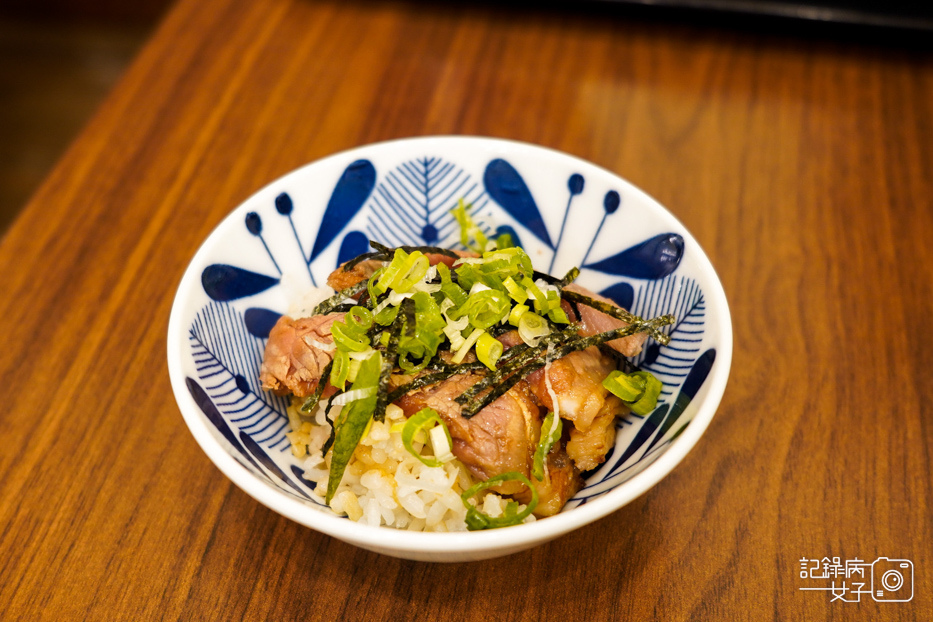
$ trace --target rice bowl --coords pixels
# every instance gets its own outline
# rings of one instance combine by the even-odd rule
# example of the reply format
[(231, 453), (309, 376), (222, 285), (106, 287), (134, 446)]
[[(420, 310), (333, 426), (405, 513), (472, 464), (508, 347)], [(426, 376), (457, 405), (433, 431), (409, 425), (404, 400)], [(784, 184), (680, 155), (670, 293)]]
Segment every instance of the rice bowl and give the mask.
[[(243, 490), (272, 509), (300, 523), (370, 550), (405, 558), (436, 561), (461, 561), (505, 555), (544, 542), (611, 512), (647, 490), (671, 470), (698, 440), (722, 398), (731, 360), (731, 326), (725, 296), (710, 263), (688, 232), (660, 205), (620, 178), (581, 160), (535, 146), (482, 138), (435, 137), (369, 145), (321, 160), (270, 184), (239, 207), (213, 232), (192, 261), (180, 285), (169, 326), (169, 368), (175, 395), (189, 428), (212, 461)], [(351, 470), (348, 492), (335, 501), (344, 512), (364, 518), (359, 524), (336, 516), (315, 497), (327, 465), (314, 449), (325, 442), (288, 414), (287, 402), (264, 401), (246, 372), (268, 310), (284, 311), (295, 297), (294, 281), (321, 279), (364, 232), (381, 223), (379, 200), (410, 163), (430, 163), (432, 158), (453, 164), (448, 168), (488, 206), (489, 222), (516, 232), (532, 256), (552, 263), (558, 273), (571, 264), (582, 264), (581, 282), (597, 291), (631, 292), (635, 305), (667, 301), (695, 319), (689, 361), (683, 371), (669, 371), (664, 383), (671, 388), (650, 416), (623, 421), (617, 430), (616, 449), (604, 466), (587, 475), (586, 487), (566, 510), (554, 516), (497, 531), (451, 532), (463, 509), (459, 494), (469, 482), (453, 467), (420, 469), (399, 452), (389, 426), (374, 424), (361, 448), (363, 468)], [(321, 244), (320, 217), (345, 180), (367, 166), (375, 171), (374, 182), (355, 217)], [(664, 237), (679, 240), (683, 252), (671, 273), (660, 275), (609, 260)], [(520, 175), (541, 222), (512, 209), (490, 176), (492, 162), (506, 161)], [(231, 274), (252, 274), (252, 286), (206, 292), (203, 275), (209, 265), (232, 265)], [(627, 215), (626, 230), (601, 235), (620, 202)], [(593, 209), (593, 218), (566, 218), (568, 178), (573, 210)], [(663, 347), (641, 361), (660, 370), (667, 354)], [(443, 221), (423, 225), (422, 235), (445, 235)], [(448, 533), (412, 533), (423, 522)], [(292, 198), (294, 210), (275, 202), (285, 192)], [(554, 244), (562, 219), (570, 223), (559, 244)], [(397, 526), (390, 540), (376, 522)], [(385, 236), (400, 235), (400, 228), (386, 225)], [(224, 344), (232, 344), (234, 354), (223, 360)], [(303, 446), (307, 455), (295, 456), (291, 448)], [(270, 258), (283, 269), (276, 276)], [(688, 342), (679, 326), (680, 345)], [(263, 218), (261, 229), (251, 215)], [(218, 398), (223, 391), (237, 398)]]

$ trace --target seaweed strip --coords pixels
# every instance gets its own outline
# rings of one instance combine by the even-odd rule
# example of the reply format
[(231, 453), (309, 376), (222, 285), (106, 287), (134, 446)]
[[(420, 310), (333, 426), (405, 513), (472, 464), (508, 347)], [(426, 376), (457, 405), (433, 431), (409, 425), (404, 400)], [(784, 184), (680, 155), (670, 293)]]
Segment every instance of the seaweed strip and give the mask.
[(576, 327), (572, 326), (558, 332), (553, 332), (543, 338), (539, 345), (532, 347), (525, 344), (519, 344), (512, 348), (508, 352), (525, 345), (525, 349), (523, 349), (517, 354), (510, 356), (503, 365), (494, 372), (489, 374), (454, 400), (463, 405), (474, 399), (477, 394), (491, 385), (500, 383), (506, 375), (510, 374), (544, 352), (548, 344), (563, 338), (568, 338), (567, 330)]
[(439, 383), (452, 377), (452, 376), (485, 369), (485, 365), (482, 362), (476, 361), (458, 366), (452, 366), (437, 372), (416, 377), (415, 379), (408, 383), (401, 385), (388, 394), (388, 402), (391, 403), (399, 399), (408, 393), (430, 385)]
[(368, 281), (364, 280), (352, 286), (338, 292), (329, 298), (323, 301), (316, 306), (312, 313), (314, 315), (321, 315), (329, 313), (336, 307), (342, 304), (347, 298), (351, 298), (365, 289)]
[(386, 407), (392, 401), (388, 395), (388, 383), (392, 372), (395, 367), (398, 356), (398, 347), (400, 335), (407, 322), (406, 316), (399, 314), (391, 326), (380, 373), (380, 377), (377, 392), (377, 399), (372, 418), (379, 422), (384, 422)]
[(550, 285), (557, 285), (561, 280), (549, 274), (540, 272), (533, 270), (533, 274), (532, 279), (534, 280), (541, 279)]
[(372, 252), (364, 253), (344, 263), (342, 266), (343, 272), (349, 272), (357, 265), (368, 259), (377, 259), (386, 254), (381, 251), (378, 252)]
[(332, 446), (334, 442), (336, 434), (334, 423), (330, 416), (330, 413), (333, 406), (333, 399), (342, 392), (338, 390), (328, 401), (328, 403), (325, 409), (325, 418), (331, 425), (330, 435), (322, 447), (322, 457), (326, 457), (326, 455)]
[(667, 345), (670, 341), (670, 336), (660, 331), (657, 327), (673, 323), (673, 316), (665, 315), (650, 321), (646, 321), (617, 306), (571, 291), (563, 290), (561, 294), (563, 298), (571, 302), (579, 303), (590, 307), (617, 319), (633, 324), (641, 324), (649, 328), (645, 331), (660, 344)]
[(317, 386), (312, 394), (306, 398), (304, 402), (299, 408), (299, 412), (304, 413), (310, 413), (315, 409), (319, 402), (324, 390), (331, 372), (334, 362), (332, 358), (323, 370)]
[[(589, 337), (579, 338), (565, 344), (556, 350), (552, 360), (560, 359), (575, 351), (583, 350), (589, 347), (598, 345), (639, 332), (656, 330), (658, 325), (665, 325), (670, 323), (674, 320), (670, 314), (646, 321), (641, 319), (627, 326), (597, 334)], [(462, 407), (461, 414), (464, 418), (469, 418), (510, 389), (520, 380), (546, 364), (544, 360), (533, 360), (522, 364), (509, 365), (510, 370), (515, 369), (514, 373), (503, 381), (501, 377), (495, 380), (496, 386), (488, 393), (480, 398), (472, 399), (478, 391), (473, 391), (477, 384), (455, 400), (463, 404), (467, 395), (472, 393), (469, 397), (473, 400)], [(530, 349), (536, 358), (542, 353), (541, 346)], [(497, 372), (486, 377), (484, 381), (501, 374)], [(526, 360), (534, 357), (526, 356)]]
[(574, 267), (561, 279), (556, 284), (561, 290), (565, 287), (571, 283), (579, 276), (580, 272), (579, 267)]

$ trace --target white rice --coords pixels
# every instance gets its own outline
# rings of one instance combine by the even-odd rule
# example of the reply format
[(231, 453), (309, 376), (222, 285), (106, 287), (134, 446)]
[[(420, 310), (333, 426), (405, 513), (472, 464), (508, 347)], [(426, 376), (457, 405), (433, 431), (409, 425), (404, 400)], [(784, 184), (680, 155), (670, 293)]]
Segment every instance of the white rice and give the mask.
[[(352, 457), (330, 506), (333, 511), (356, 521), (375, 526), (383, 525), (416, 531), (465, 531), (466, 510), (460, 495), (477, 482), (457, 459), (436, 467), (427, 467), (403, 446), (400, 429), (406, 420), (401, 408), (391, 405), (387, 408), (385, 422), (373, 422)], [(331, 426), (324, 416), (323, 406), (314, 414), (313, 421), (301, 420), (295, 403), (287, 409), (292, 432), (287, 433), (293, 453), (300, 461), (306, 479), (316, 484), (316, 490), (312, 495), (322, 504), (327, 489), (332, 452), (323, 457), (320, 452), (330, 434)], [(479, 509), (491, 517), (502, 516), (507, 500), (488, 491), (479, 503)], [(431, 445), (416, 441), (412, 446), (426, 456), (432, 456)], [(333, 419), (338, 415), (339, 406), (331, 409)], [(524, 522), (534, 521), (532, 514)]]

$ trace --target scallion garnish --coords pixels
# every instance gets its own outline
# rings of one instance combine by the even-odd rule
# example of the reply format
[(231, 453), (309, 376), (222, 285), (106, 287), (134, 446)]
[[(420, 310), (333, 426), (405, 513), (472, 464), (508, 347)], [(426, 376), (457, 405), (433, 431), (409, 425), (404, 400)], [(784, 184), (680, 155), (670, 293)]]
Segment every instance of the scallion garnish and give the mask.
[[(314, 392), (302, 403), (301, 412), (308, 413), (318, 406), (328, 379), (342, 397), (328, 401), (326, 416), (333, 405), (342, 405), (324, 449), (333, 451), (327, 501), (331, 501), (354, 450), (372, 420), (384, 420), (387, 406), (405, 394), (461, 374), (474, 374), (475, 382), (457, 398), (463, 418), (472, 417), (531, 373), (568, 354), (643, 331), (664, 345), (670, 338), (659, 329), (673, 320), (669, 315), (647, 321), (613, 305), (564, 288), (579, 276), (579, 268), (572, 269), (561, 279), (534, 271), (528, 254), (502, 235), (492, 242), (470, 216), (471, 207), (461, 200), (452, 212), (461, 226), (461, 243), (481, 256), (469, 257), (437, 247), (389, 247), (371, 241), (374, 250), (344, 264), (344, 270), (351, 270), (367, 259), (383, 263), (369, 278), (330, 297), (315, 308), (315, 314), (344, 311), (344, 318), (331, 324), (332, 345), (326, 351), (334, 353)], [(495, 476), (463, 493), (469, 529), (482, 529), (519, 523), (533, 511), (539, 499), (530, 479), (516, 472)], [(406, 422), (402, 442), (428, 466), (437, 466), (453, 455), (449, 429), (434, 410), (424, 409)], [(602, 384), (642, 416), (655, 408), (661, 385), (657, 379), (646, 372), (625, 373), (616, 370)], [(489, 517), (470, 503), (475, 493), (512, 479), (521, 481), (531, 490), (532, 502), (520, 513), (516, 502), (509, 500), (502, 517)], [(537, 481), (545, 478), (548, 453), (560, 443), (562, 425), (559, 412), (545, 416), (530, 472)], [(577, 305), (586, 305), (625, 322), (629, 325), (588, 337), (579, 336)], [(413, 438), (426, 429), (435, 451), (433, 460), (413, 451)], [(522, 342), (506, 351), (497, 337), (515, 327)], [(390, 376), (399, 371), (415, 377), (389, 393)], [(444, 261), (431, 267), (429, 255), (438, 254), (457, 258), (451, 270)], [(462, 363), (470, 352), (475, 352), (477, 362)], [(438, 357), (441, 347), (449, 351), (450, 357)]]
[(534, 478), (540, 481), (544, 479), (544, 464), (547, 456), (561, 436), (562, 430), (562, 421), (558, 416), (555, 423), (555, 413), (550, 410), (542, 423), (540, 437), (534, 454), (532, 470), (532, 474)]
[(643, 371), (637, 371), (627, 374), (617, 370), (610, 373), (602, 383), (603, 387), (618, 397), (629, 406), (633, 413), (642, 417), (653, 411), (657, 404), (657, 400), (662, 387), (662, 382), (649, 372)]
[[(401, 436), (404, 447), (423, 464), (430, 467), (438, 467), (453, 459), (451, 451), (453, 442), (446, 425), (433, 408), (424, 408), (408, 419), (402, 430)], [(413, 441), (416, 435), (423, 430), (429, 430), (428, 436), (431, 442), (434, 453), (434, 458), (424, 456), (413, 447)], [(434, 433), (434, 429), (441, 429), (442, 433)]]
[[(348, 463), (373, 415), (378, 395), (374, 392), (367, 397), (353, 401), (343, 407), (333, 424), (334, 433), (333, 452), (325, 502), (330, 503), (338, 487)], [(378, 385), (382, 367), (382, 356), (377, 350), (370, 357), (361, 363), (360, 369), (350, 391), (373, 389)]]
[(503, 350), (503, 346), (501, 342), (487, 333), (483, 333), (477, 340), (475, 348), (476, 350), (477, 358), (491, 370), (495, 370), (497, 361), (501, 357)]
[[(462, 494), (461, 499), (467, 510), (467, 515), (465, 521), (469, 530), (480, 530), (510, 526), (519, 524), (533, 512), (537, 505), (539, 500), (537, 491), (527, 477), (520, 473), (513, 471), (494, 476), (485, 481), (477, 483)], [(532, 497), (522, 512), (517, 512), (518, 504), (514, 502), (508, 503), (502, 517), (493, 517), (481, 511), (471, 501), (474, 496), (483, 490), (508, 481), (518, 481), (522, 483), (530, 490)]]

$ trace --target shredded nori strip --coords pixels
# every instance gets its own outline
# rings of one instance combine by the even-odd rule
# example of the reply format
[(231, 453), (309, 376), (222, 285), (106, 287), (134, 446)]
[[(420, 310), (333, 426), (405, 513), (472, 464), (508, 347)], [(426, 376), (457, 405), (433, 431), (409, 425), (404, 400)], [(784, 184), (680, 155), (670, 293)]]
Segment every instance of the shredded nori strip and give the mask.
[(328, 403), (325, 409), (325, 418), (331, 425), (330, 435), (322, 447), (322, 457), (326, 457), (327, 452), (329, 451), (335, 440), (336, 433), (334, 423), (330, 416), (330, 413), (333, 406), (333, 400), (335, 396), (343, 392), (338, 390), (328, 401)]
[(386, 254), (382, 251), (364, 253), (346, 262), (342, 266), (342, 270), (345, 272), (349, 272), (357, 265), (368, 259), (380, 259)]
[(545, 281), (548, 285), (556, 285), (560, 283), (560, 279), (551, 275), (533, 270), (532, 280), (536, 280), (541, 279)]
[(396, 248), (402, 248), (407, 254), (417, 250), (423, 253), (440, 254), (454, 258), (460, 258), (460, 256), (453, 251), (439, 247), (431, 246), (417, 246), (403, 245), (395, 248), (389, 247), (378, 242), (370, 240), (370, 246), (377, 250), (374, 252), (365, 253), (343, 264), (342, 268), (344, 272), (350, 271), (357, 265), (363, 261), (370, 259), (384, 261), (389, 261), (393, 258)]
[(388, 246), (378, 242), (374, 240), (370, 240), (369, 243), (371, 247), (375, 249), (379, 252), (383, 254), (390, 254), (394, 252), (392, 248)]
[[(561, 339), (566, 339), (577, 336), (570, 331), (576, 329), (572, 325), (561, 331), (553, 332), (543, 337), (540, 343), (536, 346), (527, 346), (527, 344), (521, 344), (509, 349), (507, 353), (525, 346), (516, 354), (512, 355), (494, 372), (488, 374), (481, 380), (455, 399), (461, 405), (468, 403), (479, 393), (490, 386), (501, 382), (507, 376), (542, 354), (547, 349), (547, 345)], [(501, 362), (504, 357), (499, 357)]]
[[(575, 351), (583, 350), (591, 346), (595, 346), (639, 332), (649, 331), (663, 325), (673, 323), (673, 316), (665, 315), (648, 321), (642, 320), (632, 323), (627, 326), (597, 334), (589, 337), (578, 338), (566, 343), (555, 350), (552, 360), (560, 359)], [(520, 380), (545, 365), (545, 360), (539, 359), (518, 366), (514, 373), (505, 380), (497, 380), (493, 389), (483, 396), (472, 400), (461, 408), (461, 415), (466, 418), (470, 418), (486, 406), (509, 390)], [(462, 404), (462, 399), (478, 385), (476, 385), (455, 400)], [(541, 355), (541, 346), (532, 349), (537, 357)], [(484, 380), (488, 380), (496, 374), (490, 374)], [(476, 396), (476, 391), (471, 394)]]
[[(597, 300), (576, 292), (563, 290), (561, 294), (566, 300), (584, 305), (631, 324), (642, 323), (646, 326), (650, 325), (649, 330), (645, 331), (659, 343), (663, 345), (668, 345), (670, 341), (670, 336), (658, 330), (658, 326), (667, 325), (673, 323), (673, 316), (666, 315), (647, 322), (623, 309), (612, 304)], [(670, 318), (671, 321), (655, 322), (662, 319)]]
[(398, 357), (398, 350), (399, 338), (407, 323), (405, 314), (399, 313), (390, 328), (388, 341), (383, 357), (377, 393), (377, 399), (372, 418), (379, 422), (384, 422), (387, 405), (392, 402), (388, 395), (388, 385), (391, 374), (396, 365)]
[(304, 402), (299, 408), (300, 413), (311, 413), (317, 406), (327, 383), (334, 363), (333, 359), (330, 360), (323, 370), (317, 386), (312, 394), (306, 398)]
[(343, 303), (331, 309), (328, 313), (346, 313), (351, 309), (356, 306), (363, 306), (358, 303), (354, 302), (355, 303)]
[(355, 295), (366, 289), (367, 281), (365, 278), (364, 280), (356, 284), (338, 292), (329, 298), (318, 304), (313, 311), (311, 315), (321, 315), (329, 313), (336, 307), (344, 303), (346, 299), (351, 298)]
[(388, 402), (391, 403), (399, 399), (408, 393), (424, 387), (441, 382), (450, 378), (455, 375), (463, 374), (478, 371), (485, 369), (485, 365), (479, 361), (467, 363), (432, 373), (422, 375), (407, 383), (398, 387), (388, 394)]
[(515, 327), (507, 323), (503, 324), (496, 324), (485, 331), (493, 337), (498, 337), (502, 335), (515, 329)]
[(580, 272), (579, 267), (574, 267), (559, 281), (555, 284), (562, 290), (565, 287), (571, 283), (579, 276)]

